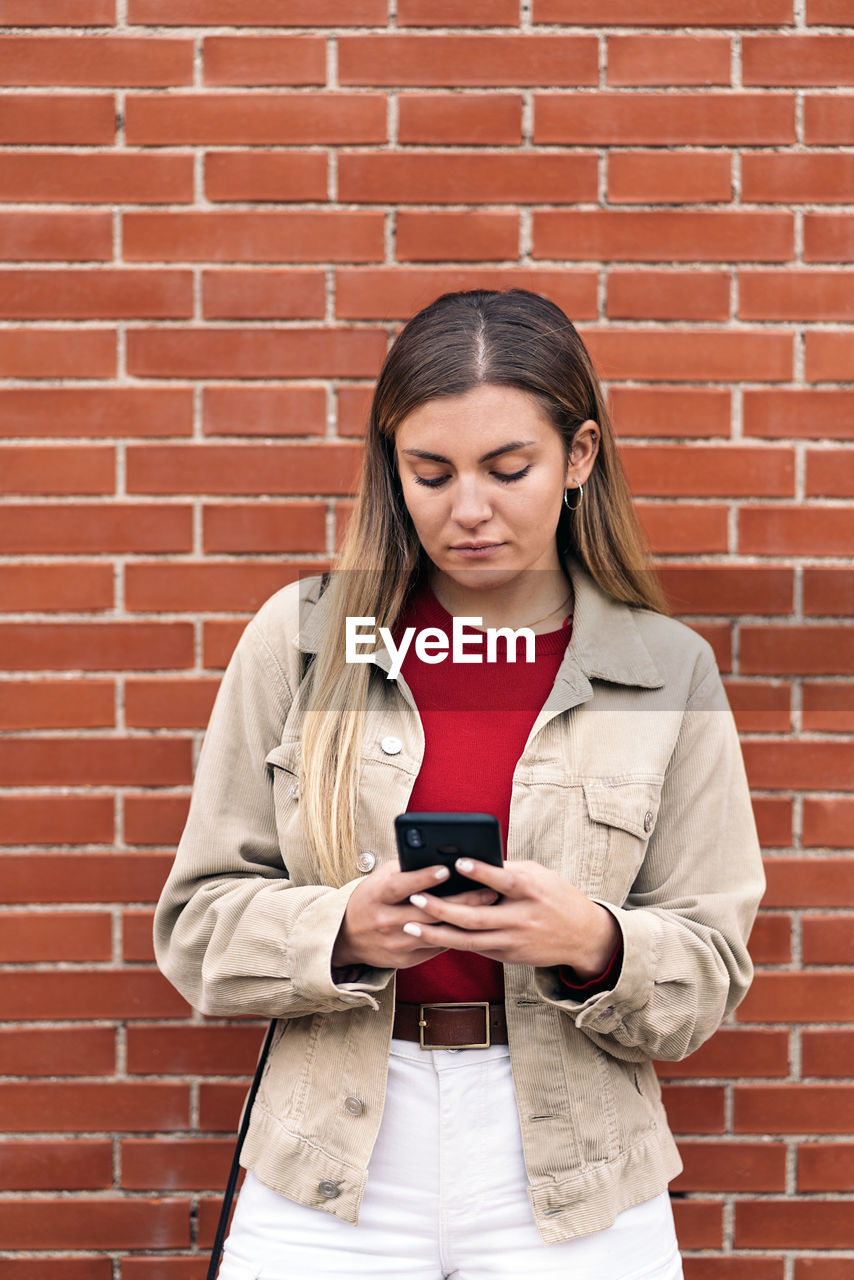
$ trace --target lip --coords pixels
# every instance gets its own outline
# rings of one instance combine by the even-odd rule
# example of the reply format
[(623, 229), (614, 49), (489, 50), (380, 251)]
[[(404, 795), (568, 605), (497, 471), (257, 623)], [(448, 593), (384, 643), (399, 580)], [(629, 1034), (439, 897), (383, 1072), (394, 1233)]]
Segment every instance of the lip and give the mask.
[(505, 544), (501, 542), (471, 542), (473, 543), (458, 544), (451, 547), (452, 550), (458, 554), (468, 558), (484, 558), (502, 548)]

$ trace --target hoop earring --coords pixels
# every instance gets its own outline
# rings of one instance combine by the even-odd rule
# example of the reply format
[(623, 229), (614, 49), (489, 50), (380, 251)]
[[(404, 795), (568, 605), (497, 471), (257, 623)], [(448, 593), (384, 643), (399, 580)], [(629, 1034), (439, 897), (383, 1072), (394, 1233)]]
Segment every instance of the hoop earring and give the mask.
[(565, 505), (569, 511), (576, 511), (582, 504), (584, 495), (583, 492), (583, 486), (580, 482), (576, 482), (578, 494), (578, 499), (574, 505), (570, 505), (567, 497), (569, 490), (567, 489), (564, 490), (563, 500)]

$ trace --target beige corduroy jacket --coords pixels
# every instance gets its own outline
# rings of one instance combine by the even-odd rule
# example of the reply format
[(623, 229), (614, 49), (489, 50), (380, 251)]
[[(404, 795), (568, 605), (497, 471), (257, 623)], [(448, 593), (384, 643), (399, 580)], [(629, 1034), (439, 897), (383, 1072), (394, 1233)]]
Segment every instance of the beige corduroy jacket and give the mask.
[[(765, 882), (737, 735), (710, 647), (677, 621), (612, 602), (577, 565), (570, 565), (576, 601), (571, 642), (514, 773), (507, 859), (537, 858), (612, 910), (622, 930), (625, 960), (613, 989), (581, 1000), (571, 999), (553, 970), (514, 965), (505, 968), (509, 1042), (533, 1211), (544, 1242), (559, 1242), (607, 1227), (621, 1210), (659, 1194), (682, 1165), (663, 1110), (652, 1058), (679, 1060), (703, 1043), (744, 996), (753, 974), (746, 943)], [(331, 952), (354, 881), (338, 889), (315, 883), (299, 820), (300, 731), (294, 696), (305, 655), (316, 650), (323, 632), (325, 602), (316, 579), (287, 587), (267, 602), (245, 631), (224, 678), (201, 753), (189, 818), (155, 917), (156, 952), (161, 969), (193, 1006), (212, 1015), (258, 1014), (280, 1019), (242, 1157), (262, 1181), (284, 1195), (355, 1224), (383, 1107), (394, 1000), (394, 971), (368, 969), (359, 983), (336, 985), (331, 975)], [(396, 857), (392, 819), (404, 810), (424, 752), (420, 718), (405, 682), (386, 680), (389, 656), (379, 649), (371, 678), (357, 820), (360, 847), (380, 864)], [(403, 743), (398, 754), (387, 754), (380, 744), (391, 735)]]

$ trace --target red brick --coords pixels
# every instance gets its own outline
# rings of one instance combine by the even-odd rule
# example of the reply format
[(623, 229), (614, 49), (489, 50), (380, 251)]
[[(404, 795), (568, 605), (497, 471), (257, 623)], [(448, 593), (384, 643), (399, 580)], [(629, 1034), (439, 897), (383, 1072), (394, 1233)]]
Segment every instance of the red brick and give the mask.
[[(57, 93), (48, 95), (24, 94), (3, 94), (3, 113), (0, 119), (0, 144), (39, 144), (110, 145), (115, 141), (116, 127), (116, 114), (114, 98), (110, 95), (68, 95)], [(25, 5), (33, 0), (24, 0)]]
[(847, 203), (854, 199), (854, 156), (833, 152), (798, 155), (793, 154), (745, 155), (742, 160), (742, 198), (752, 203)]
[(801, 1034), (802, 1048), (802, 1071), (805, 1076), (850, 1078), (852, 1054), (854, 1050), (854, 1031), (848, 1031), (837, 1028), (826, 1030), (804, 1028)]
[[(17, 971), (0, 976), (5, 1016), (11, 1021), (62, 1019), (152, 1018), (185, 1017), (189, 1007), (158, 971), (75, 970)], [(0, 1085), (0, 1109), (5, 1129), (35, 1130), (120, 1129), (137, 1130), (187, 1127), (180, 1119), (186, 1114), (187, 1097), (183, 1086), (114, 1084), (101, 1085), (24, 1086)], [(99, 1101), (99, 1088), (105, 1088), (104, 1101)]]
[(813, 683), (804, 681), (802, 688), (802, 724), (805, 731), (832, 732), (854, 732), (854, 684), (838, 682), (819, 682)]
[(214, 201), (263, 201), (288, 202), (325, 201), (327, 194), (327, 155), (319, 152), (293, 153), (212, 152), (205, 159), (205, 190), (208, 199)]
[(132, 446), (128, 448), (128, 490), (137, 493), (286, 494), (351, 493), (356, 479), (361, 451), (359, 445), (347, 443), (297, 444), (286, 443), (267, 445), (198, 445)]
[(798, 1258), (795, 1262), (795, 1280), (850, 1280), (850, 1258), (841, 1257), (837, 1258), (814, 1258)]
[(854, 25), (854, 16), (846, 0), (807, 0), (806, 19), (809, 24), (843, 26), (849, 26)]
[(765, 624), (761, 626), (744, 626), (741, 630), (740, 654), (742, 671), (747, 674), (822, 674), (835, 675), (842, 672), (854, 674), (854, 629), (835, 626), (777, 626)]
[(749, 1084), (733, 1086), (734, 1106), (734, 1132), (784, 1133), (844, 1133), (854, 1131), (854, 1087), (838, 1085), (798, 1084)]
[[(150, 1256), (122, 1257), (122, 1270), (123, 1280), (204, 1280), (208, 1260), (206, 1256), (194, 1255), (168, 1258), (158, 1256), (155, 1263)], [(209, 1239), (204, 1246), (208, 1249), (212, 1248), (215, 1230), (211, 1230)], [(213, 1202), (213, 1206), (218, 1212), (221, 1202), (221, 1197)], [(207, 1202), (200, 1199), (200, 1215), (204, 1210)]]
[(91, 623), (12, 623), (0, 625), (0, 665), (12, 670), (147, 670), (189, 667), (193, 664), (193, 631), (190, 622), (151, 623), (147, 622), (95, 622)]
[(198, 1128), (203, 1131), (216, 1132), (232, 1132), (237, 1126), (246, 1092), (246, 1082), (222, 1084), (202, 1083), (199, 1087), (199, 1121)]
[(740, 732), (764, 732), (787, 733), (791, 727), (791, 686), (787, 684), (780, 685), (740, 680), (736, 682), (730, 681), (726, 683), (727, 695)]
[(733, 1257), (721, 1256), (717, 1257), (697, 1255), (683, 1258), (685, 1280), (784, 1280), (784, 1263), (782, 1258)]
[(792, 496), (794, 484), (794, 459), (792, 450), (784, 448), (754, 448), (747, 446), (661, 445), (641, 445), (627, 444), (622, 446), (621, 453), (634, 493), (658, 496), (753, 496), (761, 493), (771, 496)]
[(189, 203), (193, 198), (193, 162), (191, 157), (109, 153), (40, 152), (35, 154), (8, 153), (0, 157), (0, 190), (5, 201), (83, 203)]
[(203, 626), (203, 662), (205, 667), (211, 669), (221, 669), (225, 667), (249, 618), (245, 616), (235, 620), (214, 620), (206, 621)]
[(65, 437), (148, 436), (178, 436), (192, 434), (193, 394), (190, 388), (141, 388), (108, 386), (96, 388), (11, 388), (0, 390), (0, 435)]
[(22, 680), (3, 680), (0, 704), (0, 729), (23, 729), (112, 727), (115, 721), (115, 689), (113, 681), (96, 679)]
[(782, 857), (765, 859), (765, 868), (768, 884), (763, 902), (767, 907), (792, 907), (797, 908), (854, 906), (854, 887), (852, 883), (850, 858)]
[(828, 85), (834, 87), (854, 84), (854, 37), (835, 34), (813, 34), (805, 35), (788, 33), (784, 35), (750, 35), (744, 37), (742, 47), (742, 80), (745, 85), (792, 86), (806, 86)]
[(847, 555), (854, 542), (854, 509), (775, 505), (768, 507), (742, 507), (739, 512), (739, 549), (742, 553), (758, 555)]
[(804, 262), (847, 262), (854, 261), (854, 217), (844, 214), (804, 213)]
[(775, 26), (791, 23), (793, 18), (792, 0), (689, 0), (648, 0), (640, 7), (635, 0), (534, 0), (534, 21), (538, 23), (566, 22), (575, 25), (678, 26)]
[(665, 203), (688, 204), (732, 200), (731, 160), (728, 155), (704, 153), (660, 153), (651, 152), (616, 152), (610, 155), (608, 167), (608, 198), (611, 203)]
[(729, 390), (723, 389), (668, 387), (631, 387), (613, 386), (607, 391), (611, 414), (618, 436), (691, 437), (727, 436), (730, 432), (731, 398)]
[(745, 434), (763, 437), (788, 437), (804, 439), (827, 438), (854, 439), (854, 391), (842, 391), (816, 388), (802, 389), (795, 388), (783, 390), (765, 388), (761, 389), (746, 389), (743, 393), (743, 425)]
[(320, 503), (234, 503), (206, 505), (203, 511), (203, 543), (205, 552), (222, 553), (324, 551), (326, 541), (326, 507)]
[(803, 813), (803, 842), (806, 847), (822, 847), (848, 849), (854, 847), (854, 798), (805, 798)]
[(0, 741), (0, 773), (7, 785), (177, 785), (191, 781), (190, 740), (160, 737), (134, 738), (80, 738), (75, 742), (73, 752), (69, 752), (67, 738), (22, 738)]
[(205, 387), (202, 402), (203, 429), (206, 436), (286, 436), (323, 435), (326, 427), (326, 393), (322, 387), (238, 387)]
[(457, 290), (522, 288), (545, 294), (563, 308), (572, 317), (594, 318), (597, 313), (597, 275), (590, 270), (511, 268), (488, 269), (464, 268), (460, 269), (356, 267), (339, 269), (336, 273), (336, 314), (343, 319), (405, 319), (444, 292)]
[(233, 210), (198, 213), (125, 213), (125, 258), (138, 261), (237, 262), (377, 262), (383, 257), (383, 214), (362, 209), (340, 213), (336, 210), (317, 209), (312, 213), (266, 211), (258, 213)]
[(78, 1255), (73, 1258), (46, 1257), (42, 1254), (38, 1258), (4, 1260), (4, 1280), (113, 1280), (112, 1259), (106, 1255), (101, 1257)]
[(854, 1191), (854, 1143), (811, 1143), (798, 1146), (798, 1188), (799, 1192), (822, 1191)]
[(267, 34), (258, 36), (210, 36), (202, 41), (203, 75), (205, 84), (256, 87), (263, 85), (324, 85), (326, 81), (326, 39), (315, 35), (275, 36)]
[(715, 263), (731, 261), (787, 261), (793, 254), (793, 215), (786, 213), (716, 211), (540, 210), (533, 213), (534, 244), (533, 257), (538, 258), (631, 261), (709, 261)]
[(342, 35), (338, 41), (338, 72), (341, 85), (452, 87), (509, 85), (596, 85), (598, 81), (598, 42), (593, 36), (524, 34), (420, 35), (414, 34)]
[(191, 39), (88, 35), (83, 40), (78, 36), (0, 36), (0, 84), (33, 87), (42, 86), (115, 86), (120, 88), (134, 86), (163, 87), (177, 85), (191, 85), (193, 81), (193, 43)]
[(522, 139), (522, 97), (518, 94), (482, 94), (472, 95), (403, 93), (398, 99), (398, 140), (400, 144), (481, 145), (518, 145)]
[(47, 269), (0, 271), (0, 318), (21, 319), (110, 319), (133, 318), (181, 318), (193, 316), (193, 281), (190, 271), (109, 270), (101, 268), (96, 271), (82, 269), (57, 271)]
[(308, 145), (324, 144), (383, 143), (387, 137), (386, 97), (381, 94), (351, 94), (312, 92), (301, 94), (257, 94), (215, 92), (180, 95), (129, 95), (126, 105), (126, 132), (128, 145), (293, 144)]
[(0, 844), (11, 845), (42, 844), (77, 844), (106, 843), (112, 840), (114, 831), (113, 802), (112, 797), (68, 796), (11, 796), (7, 794), (0, 797)]
[(115, 450), (110, 447), (59, 447), (53, 444), (48, 446), (0, 446), (0, 491), (12, 494), (101, 494), (112, 493), (115, 483)]
[(854, 973), (778, 972), (756, 973), (752, 986), (736, 1015), (739, 1020), (750, 1022), (850, 1022), (851, 1003), (854, 998)]
[(834, 95), (830, 96), (805, 94), (804, 98), (805, 102), (804, 121), (804, 139), (807, 144), (844, 144), (854, 141), (854, 99), (849, 95)]
[(205, 318), (244, 319), (322, 319), (325, 312), (325, 280), (321, 271), (263, 270), (211, 270), (203, 273), (203, 314)]
[[(803, 612), (809, 616), (847, 616), (854, 615), (854, 571), (838, 569), (806, 568), (803, 575), (804, 597)], [(848, 521), (849, 527), (854, 527), (854, 523)], [(846, 545), (851, 546), (850, 539)], [(837, 554), (846, 554), (841, 551)]]
[(160, 795), (151, 794), (139, 795), (127, 794), (124, 799), (124, 838), (129, 845), (177, 845), (186, 820), (190, 796)]
[(680, 1247), (684, 1249), (720, 1249), (723, 1244), (723, 1227), (722, 1204), (713, 1202), (685, 1201), (674, 1199), (673, 1204), (674, 1222)]
[(850, 1202), (820, 1201), (812, 1197), (804, 1202), (793, 1199), (746, 1201), (735, 1204), (735, 1230), (734, 1241), (736, 1248), (851, 1248), (854, 1244), (854, 1222)]
[(712, 648), (719, 671), (725, 674), (732, 670), (732, 625), (729, 621), (725, 622), (701, 621), (689, 621), (688, 626), (708, 642)]
[(673, 1183), (673, 1191), (734, 1191), (749, 1192), (786, 1190), (786, 1146), (782, 1143), (740, 1143), (684, 1142), (678, 1144), (684, 1167)]
[(679, 503), (656, 502), (637, 505), (636, 510), (653, 552), (659, 554), (679, 554), (725, 552), (728, 546), (727, 508), (720, 504), (695, 506)]
[(724, 1129), (724, 1088), (716, 1086), (702, 1085), (665, 1084), (662, 1088), (662, 1096), (671, 1129), (676, 1133), (722, 1133)]
[(646, 144), (655, 146), (689, 144), (712, 145), (751, 145), (795, 142), (794, 97), (790, 95), (772, 95), (741, 93), (612, 93), (601, 91), (595, 94), (535, 93), (534, 143), (541, 144), (609, 145)]
[(519, 18), (518, 0), (468, 0), (464, 7), (459, 6), (458, 0), (397, 0), (397, 25), (402, 26), (428, 27), (435, 26), (516, 26)]
[(321, 569), (319, 565), (275, 562), (248, 563), (244, 560), (239, 562), (232, 561), (166, 565), (137, 563), (128, 565), (126, 571), (126, 606), (129, 611), (156, 612), (256, 612), (261, 604), (290, 581), (294, 581), (301, 571), (310, 572)]
[(583, 329), (582, 336), (601, 375), (605, 379), (684, 381), (726, 381), (733, 380), (776, 381), (791, 378), (793, 365), (793, 347), (791, 334), (754, 331), (701, 330), (703, 331), (613, 329)]
[(468, 210), (463, 212), (449, 211), (429, 212), (402, 210), (397, 214), (396, 255), (400, 261), (478, 261), (516, 259), (519, 251), (519, 217), (517, 213)]
[(328, 377), (376, 376), (386, 351), (386, 335), (380, 330), (316, 329), (200, 328), (177, 331), (170, 329), (131, 329), (127, 336), (127, 370), (137, 377), (287, 377), (291, 376)]
[(125, 1197), (118, 1199), (84, 1199), (75, 1197), (70, 1199), (0, 1200), (0, 1230), (6, 1249), (91, 1248), (149, 1248), (154, 1239), (161, 1248), (189, 1246), (190, 1241), (190, 1206), (188, 1201), (158, 1198), (149, 1201)]
[(0, 1188), (10, 1191), (45, 1190), (71, 1191), (108, 1188), (112, 1186), (112, 1143), (102, 1140), (60, 1142), (43, 1140), (39, 1141), (13, 1141), (4, 1143), (4, 1157), (0, 1171)]
[(29, 210), (25, 212), (12, 212), (0, 211), (0, 241), (3, 261), (106, 261), (112, 257), (112, 217), (109, 211), (89, 212), (64, 212)]
[(766, 964), (787, 963), (791, 962), (791, 920), (788, 915), (763, 912), (757, 917), (750, 935), (749, 944), (750, 953), (756, 964)]
[(264, 1031), (258, 1025), (224, 1026), (185, 1026), (140, 1024), (127, 1028), (128, 1071), (135, 1075), (219, 1076), (224, 1075), (250, 1076), (254, 1069)]
[(16, 612), (39, 611), (92, 611), (110, 608), (114, 604), (113, 568), (106, 564), (67, 564), (45, 565), (19, 564), (15, 565), (0, 565), (0, 611)]
[(854, 334), (846, 332), (814, 332), (807, 332), (805, 337), (806, 375), (808, 381), (850, 381), (854, 367)]
[[(804, 917), (802, 923), (803, 963), (810, 965), (851, 965), (854, 961), (854, 919), (849, 915), (817, 915)], [(854, 802), (848, 801), (848, 842), (854, 842), (854, 827), (850, 824), (854, 815)], [(812, 803), (807, 799), (805, 807)]]
[(854, 320), (854, 273), (787, 270), (781, 271), (739, 272), (739, 318), (749, 320), (786, 320), (793, 319), (816, 320)]
[(809, 496), (848, 497), (854, 496), (854, 451), (835, 449), (819, 450), (807, 450), (807, 466), (806, 491)]
[(720, 272), (704, 272), (650, 271), (613, 269), (608, 274), (606, 312), (609, 317), (619, 319), (685, 319), (726, 321), (730, 311), (730, 282), (727, 274)]
[(754, 788), (766, 790), (824, 790), (829, 788), (847, 790), (854, 788), (854, 742), (784, 741), (744, 742), (742, 746), (749, 779)]
[(174, 852), (152, 854), (72, 853), (67, 851), (60, 854), (30, 852), (24, 855), (5, 854), (0, 860), (4, 878), (4, 898), (9, 903), (46, 903), (155, 902), (174, 859)]
[[(685, 1078), (786, 1077), (789, 1071), (788, 1032), (777, 1030), (752, 1030), (724, 1027), (687, 1059), (675, 1062), (666, 1061), (656, 1062), (657, 1075), (663, 1080)], [(683, 1089), (673, 1091), (668, 1095), (672, 1099), (681, 1097)], [(686, 1108), (686, 1127), (690, 1132), (690, 1109)], [(701, 1096), (706, 1097), (705, 1086)], [(691, 1090), (690, 1086), (687, 1091), (690, 1098)]]
[(132, 24), (194, 26), (275, 26), (294, 27), (314, 26), (383, 25), (387, 21), (387, 0), (289, 0), (285, 7), (280, 0), (129, 0), (128, 21)]
[(154, 963), (155, 958), (153, 943), (153, 911), (131, 910), (122, 912), (122, 959), (126, 962), (143, 962)]
[(638, 35), (610, 35), (607, 40), (607, 83), (614, 86), (657, 85), (668, 87), (676, 85), (729, 85), (731, 81), (731, 43), (729, 38), (717, 36), (675, 35), (660, 36)]
[(791, 846), (793, 837), (792, 800), (776, 796), (770, 797), (753, 797), (753, 806), (760, 842), (764, 848), (783, 848)]
[[(21, 963), (55, 961), (91, 961), (110, 960), (112, 955), (112, 921), (107, 913), (66, 913), (0, 912), (0, 959), (7, 963)], [(0, 812), (9, 803), (0, 798)], [(10, 843), (3, 832), (2, 843)]]
[(673, 611), (678, 614), (789, 614), (793, 608), (794, 574), (792, 569), (766, 569), (743, 566), (716, 566), (702, 565), (678, 566), (669, 563), (660, 567), (658, 574)]
[(15, 378), (87, 378), (112, 377), (116, 371), (116, 334), (109, 330), (76, 331), (66, 330), (11, 329), (0, 332), (0, 376)]
[(228, 1139), (202, 1139), (184, 1140), (179, 1144), (172, 1140), (126, 1139), (121, 1145), (122, 1174), (121, 1185), (133, 1190), (158, 1190), (167, 1185), (172, 1191), (195, 1189), (220, 1190), (227, 1182), (233, 1151), (233, 1142)]
[[(338, 429), (339, 435), (364, 436), (369, 416), (373, 387), (345, 386), (339, 388), (336, 395)], [(336, 505), (336, 520), (342, 508), (340, 500)]]
[(95, 552), (145, 552), (189, 551), (192, 545), (191, 512), (190, 507), (124, 503), (106, 504), (77, 504), (66, 506), (33, 503), (6, 507), (0, 514), (0, 538), (6, 554), (85, 554)]
[(483, 153), (419, 152), (349, 152), (340, 154), (338, 168), (339, 199), (346, 202), (418, 204), (567, 203), (597, 200), (597, 161), (595, 156), (554, 152)]
[(36, 1077), (51, 1076), (59, 1077), (109, 1075), (114, 1072), (116, 1063), (115, 1032), (112, 1028), (76, 1025), (72, 1027), (43, 1029), (16, 1027), (0, 1029), (0, 1054), (5, 1074)]
[(3, 7), (2, 26), (115, 26), (115, 0), (6, 0)]

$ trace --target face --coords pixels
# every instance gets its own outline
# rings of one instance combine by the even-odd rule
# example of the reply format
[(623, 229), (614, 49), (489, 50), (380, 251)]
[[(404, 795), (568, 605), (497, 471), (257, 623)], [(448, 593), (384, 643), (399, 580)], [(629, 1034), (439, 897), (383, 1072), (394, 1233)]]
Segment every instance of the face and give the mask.
[(463, 586), (480, 590), (506, 585), (526, 570), (558, 570), (560, 564), (554, 539), (565, 489), (585, 480), (595, 456), (595, 442), (578, 450), (567, 460), (562, 439), (535, 398), (516, 388), (484, 384), (460, 396), (438, 398), (419, 407), (401, 422), (396, 434), (396, 453), (404, 498), (422, 546), (438, 571)]

